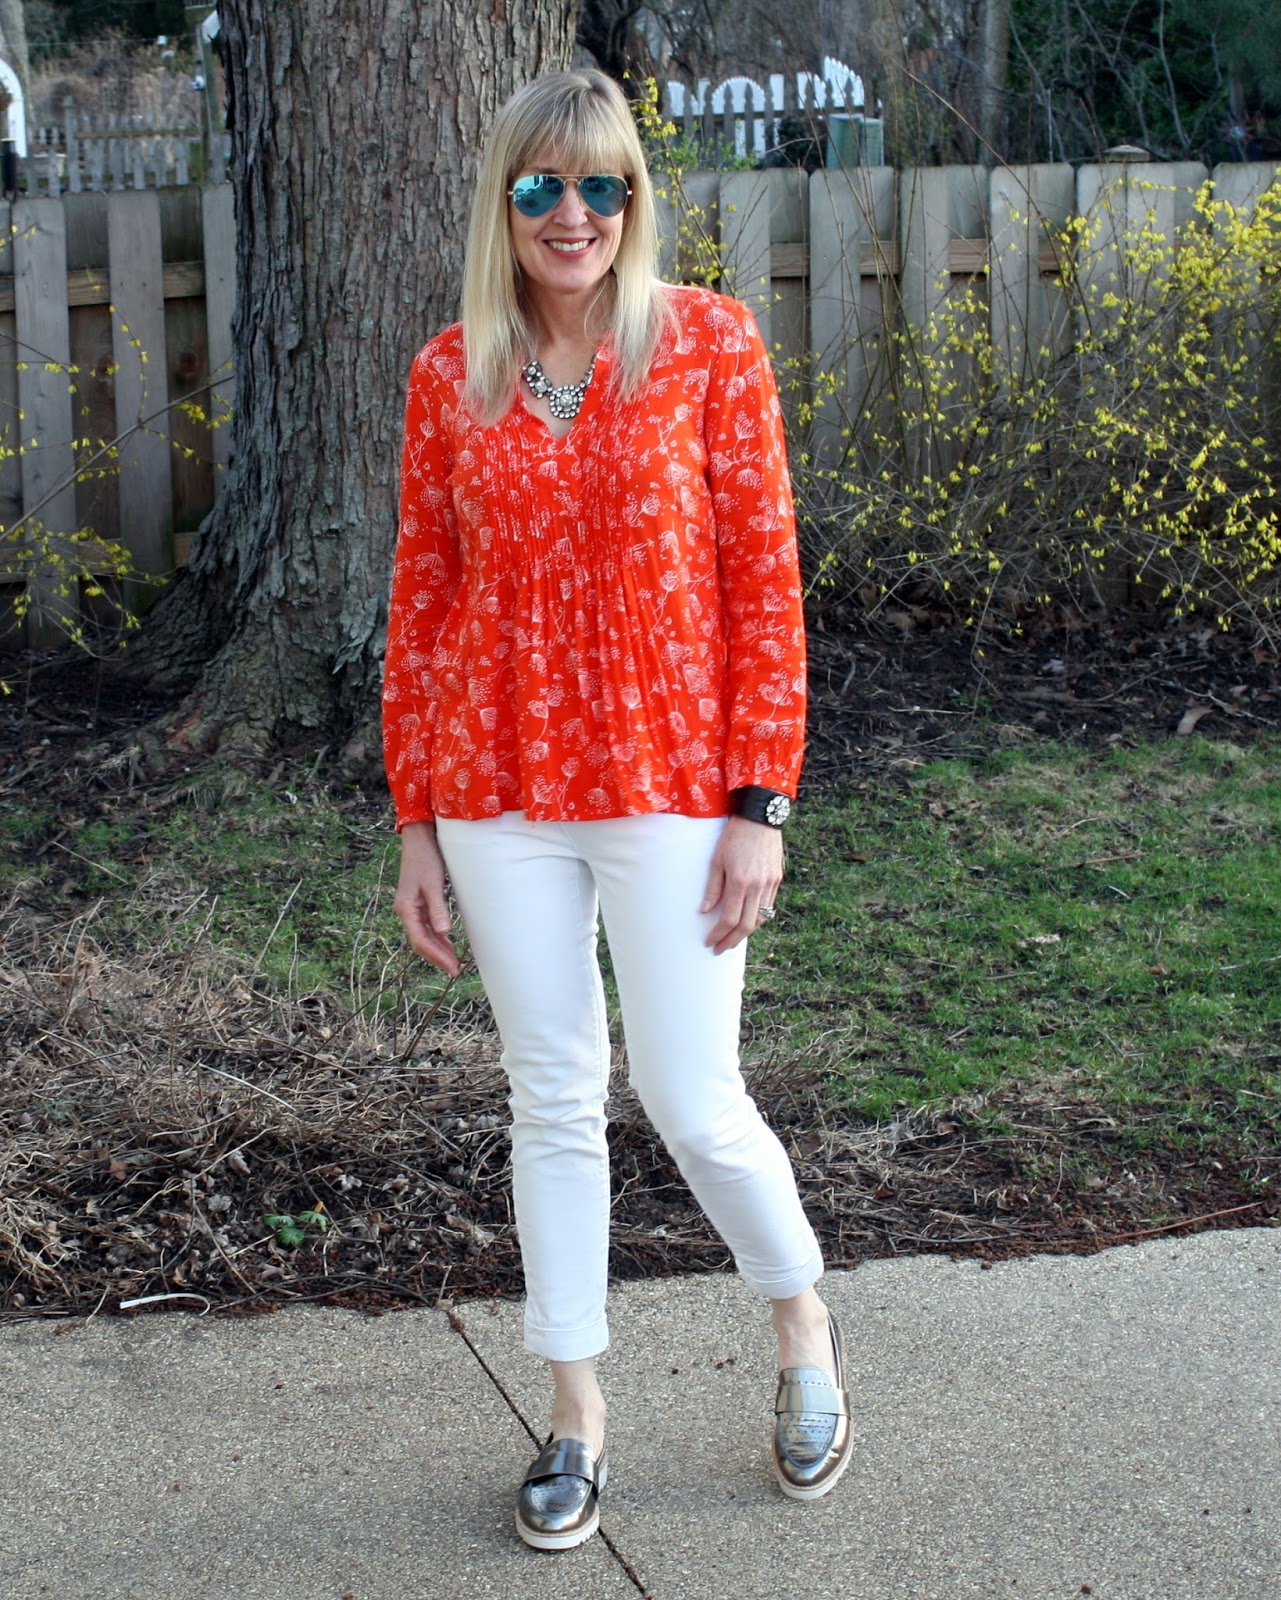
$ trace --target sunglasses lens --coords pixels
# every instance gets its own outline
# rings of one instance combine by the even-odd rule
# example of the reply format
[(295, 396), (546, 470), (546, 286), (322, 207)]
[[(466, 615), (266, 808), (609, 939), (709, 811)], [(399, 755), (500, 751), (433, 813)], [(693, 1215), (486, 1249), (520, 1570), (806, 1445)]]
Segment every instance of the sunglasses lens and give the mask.
[(511, 193), (513, 204), (521, 214), (531, 217), (542, 216), (553, 210), (564, 194), (565, 184), (561, 178), (550, 174), (530, 174), (519, 177), (513, 185)]
[[(527, 174), (516, 178), (511, 190), (512, 202), (520, 213), (529, 217), (540, 217), (552, 211), (562, 198), (567, 184), (562, 177), (552, 174)], [(612, 217), (620, 214), (627, 204), (629, 193), (626, 181), (618, 176), (603, 174), (580, 177), (576, 182), (577, 191), (584, 206), (600, 217)]]
[(601, 217), (612, 217), (618, 215), (625, 207), (628, 197), (627, 185), (622, 178), (611, 175), (590, 175), (578, 179), (578, 191), (584, 205)]

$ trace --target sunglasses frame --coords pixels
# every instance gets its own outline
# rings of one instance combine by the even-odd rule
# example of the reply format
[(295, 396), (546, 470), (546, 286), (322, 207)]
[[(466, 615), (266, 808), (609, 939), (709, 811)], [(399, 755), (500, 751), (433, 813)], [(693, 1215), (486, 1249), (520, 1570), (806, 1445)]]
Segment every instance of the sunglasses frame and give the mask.
[[(595, 216), (607, 219), (622, 215), (633, 194), (631, 185), (623, 174), (598, 172), (574, 174), (542, 172), (524, 172), (516, 175), (507, 191), (508, 198), (522, 216), (537, 218), (550, 214), (563, 199), (568, 184), (574, 183), (581, 204)], [(554, 178), (561, 183), (561, 191), (546, 209), (534, 212), (525, 211), (516, 200), (516, 188), (524, 179), (541, 179)], [(583, 193), (580, 185), (582, 181), (591, 178), (611, 178), (624, 185), (625, 193), (622, 203), (616, 211), (599, 211)]]

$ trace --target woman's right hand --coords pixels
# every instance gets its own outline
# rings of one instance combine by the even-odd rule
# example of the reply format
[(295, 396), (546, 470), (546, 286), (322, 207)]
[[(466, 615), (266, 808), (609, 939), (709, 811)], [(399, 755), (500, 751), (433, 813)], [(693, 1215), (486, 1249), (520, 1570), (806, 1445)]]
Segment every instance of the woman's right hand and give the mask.
[(415, 953), (452, 977), (456, 977), (461, 969), (451, 938), (451, 919), (445, 895), (446, 874), (433, 823), (413, 823), (404, 825), (401, 834), (401, 859), (399, 880), (392, 908), (404, 927), (408, 940)]

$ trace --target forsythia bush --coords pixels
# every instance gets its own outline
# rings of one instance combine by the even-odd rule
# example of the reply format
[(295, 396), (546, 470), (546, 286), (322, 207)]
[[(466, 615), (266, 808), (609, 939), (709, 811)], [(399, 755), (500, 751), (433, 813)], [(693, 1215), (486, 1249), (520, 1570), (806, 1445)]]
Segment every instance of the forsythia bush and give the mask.
[[(877, 338), (873, 381), (860, 417), (840, 421), (838, 451), (800, 452), (796, 472), (810, 565), (819, 592), (857, 588), (865, 604), (944, 596), (973, 622), (995, 604), (1006, 613), (1056, 598), (1103, 605), (1122, 588), (1161, 601), (1177, 614), (1199, 608), (1225, 626), (1241, 620), (1272, 636), (1281, 622), (1281, 195), (1278, 184), (1245, 214), (1201, 191), (1192, 224), (1174, 241), (1146, 226), (1114, 231), (1112, 218), (1074, 221), (1055, 242), (1061, 266), (1060, 335), (1014, 369), (993, 344), (983, 285), (968, 284), (925, 329), (913, 330), (887, 319)], [(838, 390), (833, 375), (818, 373), (809, 415)], [(1104, 227), (1110, 252), (1099, 254)]]
[[(939, 311), (924, 327), (909, 326), (890, 292), (878, 327), (851, 328), (836, 348), (870, 377), (855, 414), (848, 414), (840, 360), (808, 358), (780, 363), (805, 557), (814, 601), (874, 609), (906, 601), (941, 602), (973, 623), (997, 609), (1007, 618), (1058, 599), (1102, 608), (1122, 594), (1159, 602), (1175, 613), (1206, 611), (1222, 626), (1243, 622), (1272, 638), (1281, 632), (1281, 188), (1279, 182), (1245, 211), (1214, 198), (1208, 185), (1195, 199), (1191, 223), (1170, 239), (1147, 221), (1128, 224), (1108, 209), (1106, 191), (1095, 214), (1044, 235), (1060, 266), (1050, 336), (1038, 347), (1016, 339), (1017, 360), (993, 341), (987, 298), (1003, 291), (984, 277), (954, 280)], [(704, 212), (689, 200), (683, 179), (700, 155), (661, 114), (653, 81), (643, 84), (635, 109), (659, 192), (676, 213), (669, 269), (684, 280), (720, 284), (720, 253)]]

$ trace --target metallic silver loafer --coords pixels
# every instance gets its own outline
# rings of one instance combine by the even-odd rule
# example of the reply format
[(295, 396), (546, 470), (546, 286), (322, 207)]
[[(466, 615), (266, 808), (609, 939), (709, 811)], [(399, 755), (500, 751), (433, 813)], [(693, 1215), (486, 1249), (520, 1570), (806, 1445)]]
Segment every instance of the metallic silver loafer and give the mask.
[(846, 1469), (853, 1453), (841, 1334), (835, 1319), (829, 1311), (828, 1316), (834, 1356), (835, 1381), (822, 1369), (810, 1367), (786, 1368), (780, 1372), (775, 1408), (775, 1422), (772, 1451), (776, 1474), (783, 1494), (796, 1499), (816, 1499), (829, 1492)]
[(588, 1540), (599, 1525), (598, 1497), (607, 1480), (607, 1462), (605, 1450), (595, 1459), (586, 1445), (577, 1439), (549, 1440), (531, 1464), (520, 1490), (516, 1512), (516, 1529), (520, 1538), (533, 1548), (548, 1550), (570, 1549)]

